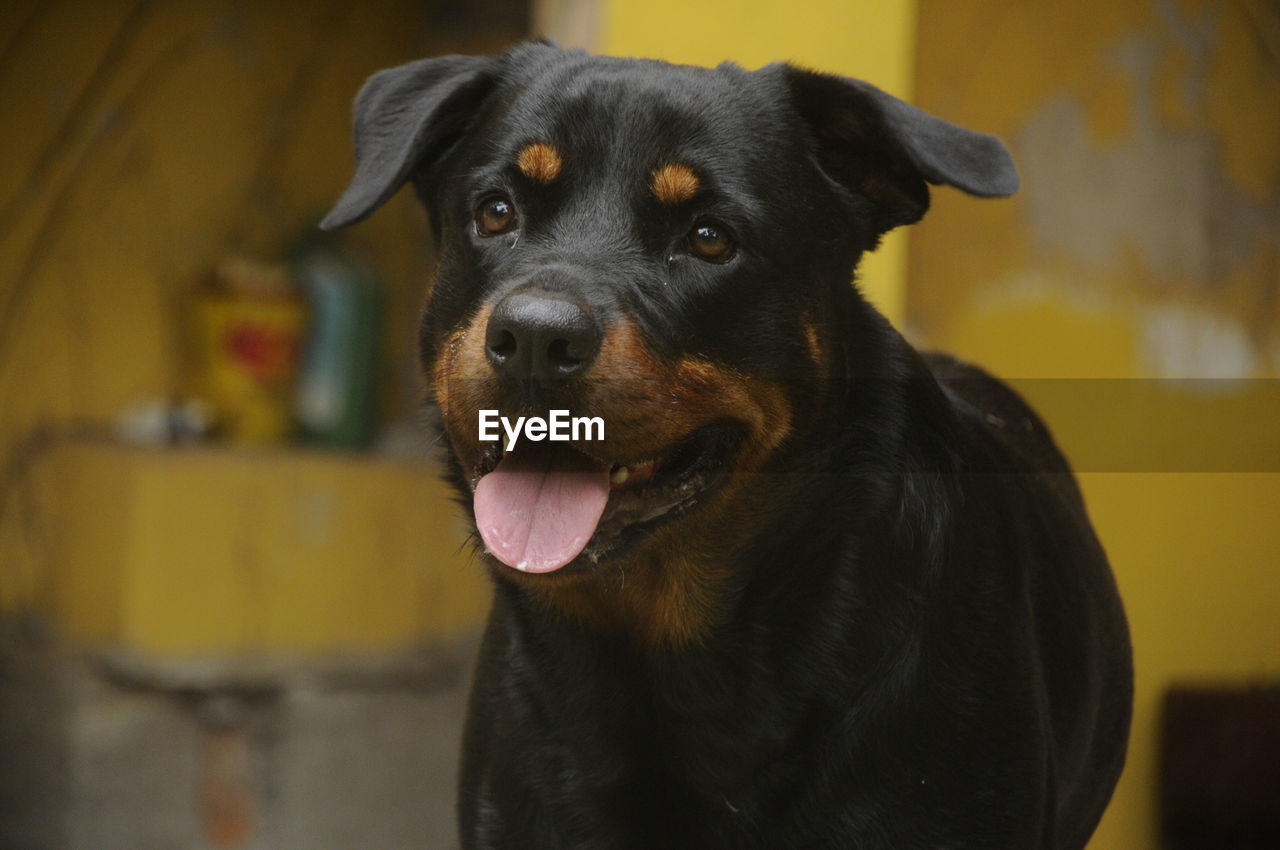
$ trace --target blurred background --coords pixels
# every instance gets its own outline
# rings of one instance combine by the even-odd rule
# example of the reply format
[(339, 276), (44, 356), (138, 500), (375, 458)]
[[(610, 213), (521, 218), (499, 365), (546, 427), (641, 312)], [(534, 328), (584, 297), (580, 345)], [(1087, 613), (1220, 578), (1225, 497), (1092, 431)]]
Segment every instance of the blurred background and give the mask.
[(326, 240), (313, 227), (350, 176), (350, 101), (369, 73), (428, 54), (497, 51), (534, 33), (608, 53), (756, 67), (779, 58), (866, 79), (952, 121), (1001, 135), (1019, 163), (1024, 189), (1014, 200), (978, 201), (941, 189), (922, 224), (892, 236), (861, 270), (861, 286), (919, 346), (946, 348), (1009, 379), (1041, 409), (1076, 467), (1131, 616), (1137, 675), (1135, 720), (1127, 770), (1091, 848), (1280, 847), (1280, 237), (1280, 9), (1266, 0), (891, 0), (806, 3), (650, 0), (384, 0), (253, 3), (246, 0), (9, 0), (0, 11), (0, 848), (451, 848), (454, 768), (466, 678), (488, 591), (463, 547), (464, 525), (434, 469), (414, 358), (414, 325), (433, 262), (424, 216), (406, 192), (366, 224)]

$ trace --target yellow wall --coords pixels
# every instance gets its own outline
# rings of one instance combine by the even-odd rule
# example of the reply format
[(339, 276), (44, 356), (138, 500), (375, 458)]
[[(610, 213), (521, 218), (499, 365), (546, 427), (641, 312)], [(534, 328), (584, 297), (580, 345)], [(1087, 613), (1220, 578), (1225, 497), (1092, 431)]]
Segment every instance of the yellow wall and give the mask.
[[(1092, 844), (1093, 850), (1157, 847), (1155, 791), (1159, 701), (1170, 683), (1209, 680), (1236, 684), (1280, 675), (1280, 398), (1276, 379), (1280, 362), (1280, 73), (1275, 62), (1280, 20), (1274, 5), (1260, 2), (1115, 3), (1104, 0), (1008, 4), (989, 0), (920, 0), (916, 103), (955, 120), (998, 133), (1010, 143), (1023, 175), (1023, 192), (1011, 201), (979, 204), (942, 191), (912, 239), (908, 275), (908, 325), (922, 342), (958, 353), (1010, 378), (1042, 410), (1079, 471), (1094, 522), (1112, 561), (1131, 621), (1138, 689), (1129, 762), (1117, 794)], [(1182, 385), (1170, 378), (1209, 379)]]

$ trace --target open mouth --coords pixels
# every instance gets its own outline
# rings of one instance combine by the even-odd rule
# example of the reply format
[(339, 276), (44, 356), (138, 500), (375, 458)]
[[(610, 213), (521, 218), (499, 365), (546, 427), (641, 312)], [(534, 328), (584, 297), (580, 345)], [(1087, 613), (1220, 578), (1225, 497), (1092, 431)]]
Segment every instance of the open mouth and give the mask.
[(704, 427), (657, 454), (624, 462), (599, 459), (563, 443), (521, 441), (508, 453), (496, 442), (479, 457), (472, 479), (477, 527), (488, 551), (507, 565), (529, 573), (546, 573), (560, 569), (581, 555), (592, 562), (631, 543), (657, 523), (688, 511), (726, 478), (729, 460), (742, 438), (741, 429), (727, 424)]

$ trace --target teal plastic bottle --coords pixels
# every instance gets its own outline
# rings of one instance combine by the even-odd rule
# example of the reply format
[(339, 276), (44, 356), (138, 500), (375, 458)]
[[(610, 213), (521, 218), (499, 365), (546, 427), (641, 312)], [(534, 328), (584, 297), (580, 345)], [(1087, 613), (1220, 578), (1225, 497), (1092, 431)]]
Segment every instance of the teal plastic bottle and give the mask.
[(333, 243), (320, 237), (304, 242), (294, 256), (294, 274), (310, 305), (310, 319), (296, 392), (295, 410), (300, 436), (306, 442), (353, 449), (368, 447), (376, 430), (377, 380), (383, 305), (382, 285), (374, 273)]

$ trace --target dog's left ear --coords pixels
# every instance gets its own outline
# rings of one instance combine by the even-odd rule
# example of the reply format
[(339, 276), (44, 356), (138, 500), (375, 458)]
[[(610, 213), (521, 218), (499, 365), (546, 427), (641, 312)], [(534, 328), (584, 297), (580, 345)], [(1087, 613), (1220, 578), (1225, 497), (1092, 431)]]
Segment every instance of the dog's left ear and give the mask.
[(820, 165), (829, 178), (872, 203), (871, 224), (875, 237), (894, 227), (918, 221), (929, 207), (928, 183), (949, 185), (980, 197), (1003, 197), (1017, 192), (1019, 178), (1008, 150), (998, 138), (951, 124), (861, 81), (802, 70), (782, 63), (770, 69), (782, 73), (794, 104), (814, 135)]
[(343, 195), (319, 225), (326, 230), (338, 229), (364, 219), (389, 199), (420, 168), (440, 159), (462, 136), (483, 99), (494, 87), (497, 61), (493, 57), (456, 55), (421, 60), (377, 73), (369, 79), (358, 94), (354, 108), (355, 174)]

